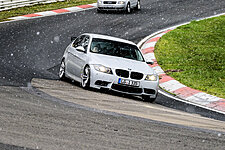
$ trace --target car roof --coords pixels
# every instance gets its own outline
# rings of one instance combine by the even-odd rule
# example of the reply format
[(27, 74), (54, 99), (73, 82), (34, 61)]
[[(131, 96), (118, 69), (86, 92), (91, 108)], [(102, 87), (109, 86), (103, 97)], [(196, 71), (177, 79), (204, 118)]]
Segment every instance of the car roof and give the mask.
[(88, 35), (92, 38), (97, 38), (110, 40), (115, 41), (126, 43), (134, 45), (136, 45), (136, 44), (128, 40), (123, 39), (111, 36), (98, 34), (89, 33), (86, 33), (82, 35)]

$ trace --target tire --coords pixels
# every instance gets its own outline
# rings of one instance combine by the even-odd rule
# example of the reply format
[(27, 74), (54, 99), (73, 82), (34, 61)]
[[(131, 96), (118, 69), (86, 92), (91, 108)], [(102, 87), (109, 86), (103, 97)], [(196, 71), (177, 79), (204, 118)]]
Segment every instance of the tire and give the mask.
[(89, 66), (85, 66), (84, 71), (83, 69), (83, 73), (81, 77), (81, 85), (83, 88), (87, 88), (90, 87), (90, 67)]
[(131, 10), (130, 3), (128, 3), (126, 9), (126, 13), (129, 13), (127, 14), (131, 13)]
[(102, 13), (102, 10), (98, 9), (97, 8), (97, 13)]
[(140, 10), (141, 9), (140, 0), (138, 0), (137, 3), (136, 7), (135, 8), (136, 10)]
[(150, 98), (150, 96), (146, 95), (142, 95), (142, 98), (144, 101), (152, 103), (156, 100), (157, 96), (154, 98)]
[(60, 66), (59, 73), (58, 73), (60, 80), (65, 80), (66, 76), (65, 78), (65, 62), (66, 61), (62, 60)]

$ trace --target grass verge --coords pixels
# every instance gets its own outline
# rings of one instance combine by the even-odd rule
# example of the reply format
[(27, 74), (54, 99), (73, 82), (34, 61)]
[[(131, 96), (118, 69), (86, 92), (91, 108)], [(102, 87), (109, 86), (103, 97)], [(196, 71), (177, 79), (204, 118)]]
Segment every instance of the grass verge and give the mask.
[[(189, 87), (200, 90), (209, 94), (217, 96), (225, 99), (225, 16), (221, 16), (199, 21), (193, 21), (189, 24), (181, 26), (170, 32), (164, 35), (157, 43), (155, 49), (155, 53), (158, 63), (164, 71), (168, 71), (167, 74), (172, 77)], [(170, 70), (180, 70), (177, 72), (170, 72)]]
[(0, 12), (0, 22), (4, 21), (8, 21), (9, 19), (7, 18), (18, 16), (39, 12), (51, 10), (57, 9), (70, 7), (82, 5), (88, 4), (95, 3), (98, 1), (96, 0), (67, 0), (63, 2), (59, 2), (47, 4), (41, 4), (37, 5), (29, 6), (18, 8), (13, 9), (9, 10), (3, 11)]

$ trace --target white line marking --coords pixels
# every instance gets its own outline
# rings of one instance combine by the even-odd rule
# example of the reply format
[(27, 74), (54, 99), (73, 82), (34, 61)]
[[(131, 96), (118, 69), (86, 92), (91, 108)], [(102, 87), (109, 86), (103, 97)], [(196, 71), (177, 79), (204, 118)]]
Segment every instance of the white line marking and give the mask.
[(63, 9), (67, 10), (71, 12), (75, 12), (82, 11), (84, 9), (77, 7), (68, 7), (70, 8), (65, 8)]
[(186, 87), (186, 86), (175, 80), (170, 80), (166, 82), (160, 84), (160, 88), (161, 87), (167, 90), (168, 91), (172, 92), (173, 91), (177, 90), (181, 88)]
[(155, 59), (156, 59), (154, 53), (148, 53), (144, 55), (145, 60), (147, 60), (152, 59), (150, 60)]
[(158, 75), (165, 74), (165, 73), (160, 66), (156, 66), (152, 68), (154, 69), (154, 70)]
[(149, 48), (150, 47), (154, 47), (156, 43), (157, 42), (149, 42), (151, 43), (144, 44), (142, 48), (143, 49)]
[[(58, 13), (51, 11), (44, 11), (46, 12), (42, 12), (34, 13), (42, 16), (49, 16), (58, 14)], [(30, 16), (30, 18), (31, 18), (31, 17)]]
[(204, 105), (206, 105), (216, 101), (220, 101), (218, 100), (223, 99), (206, 93), (201, 92), (196, 94), (195, 94), (186, 98), (185, 99), (190, 101), (198, 103)]

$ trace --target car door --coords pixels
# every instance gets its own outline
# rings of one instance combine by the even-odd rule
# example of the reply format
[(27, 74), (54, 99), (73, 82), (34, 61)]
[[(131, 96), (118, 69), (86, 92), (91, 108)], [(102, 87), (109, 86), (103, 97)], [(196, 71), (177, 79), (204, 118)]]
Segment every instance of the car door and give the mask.
[(77, 80), (77, 78), (75, 76), (75, 71), (74, 69), (76, 68), (77, 64), (76, 60), (77, 54), (76, 48), (75, 47), (79, 46), (81, 44), (83, 37), (84, 36), (81, 36), (79, 37), (68, 47), (66, 66), (67, 73), (72, 79)]
[[(82, 68), (85, 63), (87, 55), (87, 45), (89, 42), (89, 36), (83, 35), (79, 37), (78, 37), (71, 45), (68, 50), (67, 62), (66, 67), (67, 65), (67, 71), (70, 77), (73, 79), (77, 81), (80, 81), (81, 71)], [(85, 51), (81, 51), (77, 49), (80, 46), (84, 47)]]
[(83, 71), (83, 69), (87, 59), (87, 52), (90, 40), (90, 38), (87, 34), (86, 36), (84, 36), (80, 46), (82, 46), (83, 47), (85, 51), (80, 51), (76, 49), (77, 51), (77, 55), (76, 60), (77, 58), (76, 62), (77, 60), (77, 65), (75, 69), (75, 76), (77, 76), (80, 80), (81, 78), (81, 74)]

